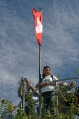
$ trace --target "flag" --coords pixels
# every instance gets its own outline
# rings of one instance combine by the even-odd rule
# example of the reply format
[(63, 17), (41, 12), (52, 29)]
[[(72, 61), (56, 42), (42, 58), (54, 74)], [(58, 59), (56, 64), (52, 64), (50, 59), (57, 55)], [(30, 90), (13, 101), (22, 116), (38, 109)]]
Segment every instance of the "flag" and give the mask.
[(36, 11), (33, 7), (32, 12), (34, 19), (34, 24), (35, 34), (37, 41), (39, 45), (42, 45), (42, 33), (43, 29), (42, 20), (42, 11), (38, 12), (39, 11)]

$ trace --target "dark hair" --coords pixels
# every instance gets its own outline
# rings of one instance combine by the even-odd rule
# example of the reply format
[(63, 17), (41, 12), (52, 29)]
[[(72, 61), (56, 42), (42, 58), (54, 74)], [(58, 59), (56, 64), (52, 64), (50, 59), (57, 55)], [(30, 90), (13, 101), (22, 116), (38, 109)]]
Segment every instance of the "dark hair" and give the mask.
[(47, 68), (51, 69), (50, 68), (49, 66), (44, 66), (43, 71), (42, 77), (44, 78), (45, 77), (44, 70)]

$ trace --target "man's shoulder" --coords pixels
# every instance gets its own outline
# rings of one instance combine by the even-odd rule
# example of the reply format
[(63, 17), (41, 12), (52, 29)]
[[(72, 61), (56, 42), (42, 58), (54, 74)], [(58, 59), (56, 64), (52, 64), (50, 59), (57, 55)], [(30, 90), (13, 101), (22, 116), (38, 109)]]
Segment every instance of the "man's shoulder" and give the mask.
[(56, 80), (58, 80), (58, 78), (54, 75), (53, 74), (53, 79)]

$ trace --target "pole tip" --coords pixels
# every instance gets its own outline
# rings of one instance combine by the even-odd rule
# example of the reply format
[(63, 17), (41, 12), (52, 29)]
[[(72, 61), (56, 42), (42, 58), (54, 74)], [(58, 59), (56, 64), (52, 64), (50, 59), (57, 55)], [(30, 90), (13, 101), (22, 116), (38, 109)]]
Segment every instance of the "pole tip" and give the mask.
[(42, 11), (42, 7), (39, 7), (39, 11)]

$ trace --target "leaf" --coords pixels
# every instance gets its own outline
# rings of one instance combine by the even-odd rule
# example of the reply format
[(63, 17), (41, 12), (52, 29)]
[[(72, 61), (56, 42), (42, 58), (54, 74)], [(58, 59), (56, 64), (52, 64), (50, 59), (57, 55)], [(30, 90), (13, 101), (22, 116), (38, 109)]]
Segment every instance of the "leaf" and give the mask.
[(79, 68), (76, 68), (76, 70), (79, 70)]

